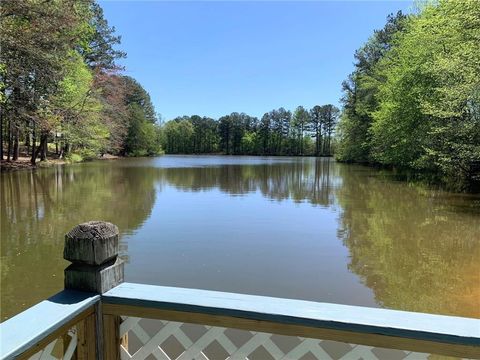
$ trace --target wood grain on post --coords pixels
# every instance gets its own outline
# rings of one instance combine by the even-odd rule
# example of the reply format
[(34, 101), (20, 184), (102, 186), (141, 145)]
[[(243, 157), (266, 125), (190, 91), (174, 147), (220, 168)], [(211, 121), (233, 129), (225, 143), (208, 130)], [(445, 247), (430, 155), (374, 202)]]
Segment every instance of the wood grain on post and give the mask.
[(104, 315), (103, 318), (103, 359), (106, 360), (120, 360), (120, 351), (121, 339), (119, 334), (120, 330), (121, 319), (119, 316), (109, 315)]
[(124, 275), (123, 266), (123, 261), (118, 257), (119, 245), (119, 232), (117, 227), (110, 223), (98, 221), (92, 221), (78, 225), (65, 235), (65, 239), (64, 258), (72, 263), (65, 271), (65, 288), (99, 293), (103, 293), (118, 285), (123, 282)]
[(77, 325), (77, 343), (76, 360), (88, 360), (96, 358), (96, 340), (95, 336), (96, 332), (95, 314), (92, 314), (78, 324)]
[[(65, 269), (65, 288), (74, 290), (87, 291), (102, 294), (123, 282), (124, 278), (124, 263), (118, 256), (119, 248), (119, 232), (118, 227), (108, 222), (96, 221), (91, 221), (75, 226), (65, 237), (64, 258), (73, 263)], [(96, 308), (95, 316), (78, 325), (78, 338), (77, 359), (120, 359), (120, 350), (119, 325), (121, 321), (120, 316), (103, 315), (99, 304)]]

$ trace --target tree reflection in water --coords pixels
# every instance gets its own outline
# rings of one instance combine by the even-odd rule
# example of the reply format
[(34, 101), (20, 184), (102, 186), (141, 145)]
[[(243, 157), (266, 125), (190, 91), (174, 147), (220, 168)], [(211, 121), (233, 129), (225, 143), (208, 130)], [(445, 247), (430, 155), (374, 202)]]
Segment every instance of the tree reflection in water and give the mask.
[(374, 291), (377, 302), (385, 307), (412, 311), (437, 313), (473, 317), (480, 317), (480, 272), (478, 268), (480, 257), (480, 236), (479, 199), (472, 196), (429, 190), (369, 175), (355, 167), (341, 166), (340, 171), (344, 186), (338, 188), (336, 196), (343, 211), (339, 222), (339, 236), (349, 248), (351, 256), (350, 269), (361, 277), (366, 285)]
[[(130, 159), (118, 161), (90, 163), (32, 171), (1, 173), (1, 290), (2, 318), (8, 317), (63, 288), (63, 270), (68, 263), (62, 259), (64, 233), (77, 224), (94, 218), (116, 223), (124, 237), (121, 247), (128, 261), (128, 243), (124, 240), (143, 233), (145, 221), (163, 221), (151, 218), (152, 209), (159, 200), (156, 192), (167, 186), (181, 192), (217, 191), (229, 197), (249, 197), (260, 193), (264, 199), (285, 207), (289, 204), (311, 204), (311, 212), (317, 207), (338, 211), (334, 232), (349, 251), (350, 257), (344, 266), (360, 278), (364, 285), (371, 289), (378, 304), (389, 308), (480, 317), (480, 275), (478, 269), (480, 257), (480, 198), (468, 195), (455, 195), (436, 190), (427, 190), (401, 182), (393, 181), (379, 171), (359, 166), (337, 164), (329, 159), (301, 158), (196, 157), (166, 157), (155, 159)], [(269, 229), (253, 228), (261, 232), (259, 242)], [(157, 204), (167, 209), (172, 203)], [(175, 165), (188, 160), (188, 164), (180, 167)], [(292, 212), (292, 222), (296, 222), (296, 212)], [(308, 266), (300, 263), (291, 265), (297, 267)], [(196, 231), (209, 231), (207, 227)]]

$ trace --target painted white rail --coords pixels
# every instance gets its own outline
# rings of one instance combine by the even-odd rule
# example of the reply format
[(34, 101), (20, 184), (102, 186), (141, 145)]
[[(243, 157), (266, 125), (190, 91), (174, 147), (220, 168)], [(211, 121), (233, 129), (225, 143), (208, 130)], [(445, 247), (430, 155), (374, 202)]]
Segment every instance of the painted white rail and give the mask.
[[(185, 352), (179, 359), (197, 358), (215, 340), (226, 345), (230, 339), (225, 340), (225, 329), (245, 329), (253, 334), (246, 352), (228, 345), (223, 347), (227, 354), (237, 359), (240, 352), (243, 356), (270, 341), (272, 334), (277, 334), (298, 337), (303, 339), (297, 350), (291, 353), (273, 351), (269, 354), (274, 358), (301, 358), (292, 355), (301, 353), (308, 348), (319, 349), (319, 341), (313, 339), (328, 340), (350, 344), (370, 346), (357, 348), (353, 353), (372, 354), (372, 347), (387, 348), (426, 353), (431, 353), (470, 358), (480, 358), (480, 320), (475, 319), (344, 305), (210, 291), (127, 283), (123, 283), (102, 295), (102, 306), (104, 313), (113, 316), (125, 316), (120, 332), (120, 337), (127, 333), (126, 328), (134, 329), (135, 335), (143, 344), (143, 349), (136, 355), (124, 350), (127, 358), (143, 359), (146, 355), (161, 351), (161, 342), (173, 334), (181, 343), (183, 323), (204, 325), (207, 332), (201, 343), (186, 340), (183, 345)], [(144, 331), (138, 327), (139, 320), (133, 318), (159, 319), (164, 321), (155, 334), (147, 339)], [(197, 351), (196, 356), (190, 357), (193, 348)]]
[[(100, 302), (100, 295), (90, 293), (71, 290), (66, 290), (32, 307), (10, 319), (0, 324), (0, 359), (13, 359), (22, 355), (26, 356), (28, 354), (32, 355), (40, 351), (46, 350), (44, 355), (48, 354), (48, 349), (53, 348), (58, 338), (63, 336), (73, 327), (85, 318), (94, 313), (94, 305)], [(69, 336), (76, 341), (76, 337)]]
[[(27, 358), (37, 353), (33, 358), (54, 359), (50, 354), (56, 340), (90, 316), (103, 319), (103, 325), (97, 323), (90, 329), (95, 335), (87, 346), (98, 347), (98, 340), (102, 337), (104, 348), (86, 350), (84, 358), (101, 358), (100, 353), (107, 359), (144, 359), (151, 355), (158, 359), (172, 360), (177, 359), (265, 359), (299, 359), (307, 355), (317, 359), (375, 359), (390, 358), (385, 349), (399, 349), (394, 356), (400, 359), (424, 359), (430, 353), (476, 359), (480, 359), (480, 319), (475, 319), (295, 300), (201, 290), (123, 283), (102, 295), (66, 290), (51, 298), (0, 324), (0, 359)], [(71, 338), (60, 358), (70, 358), (77, 343), (77, 329), (69, 334)], [(177, 343), (177, 352), (169, 350), (168, 339)], [(84, 332), (80, 339), (87, 339)], [(47, 351), (39, 353), (45, 346)]]

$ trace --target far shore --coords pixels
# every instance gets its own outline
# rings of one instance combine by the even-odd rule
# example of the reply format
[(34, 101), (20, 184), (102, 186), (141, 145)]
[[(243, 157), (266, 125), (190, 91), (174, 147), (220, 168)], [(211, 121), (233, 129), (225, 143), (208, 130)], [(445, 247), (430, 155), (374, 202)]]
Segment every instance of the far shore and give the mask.
[[(0, 171), (8, 171), (29, 170), (48, 167), (59, 165), (69, 164), (72, 163), (65, 159), (61, 159), (54, 157), (48, 157), (47, 160), (41, 161), (37, 161), (35, 165), (31, 164), (30, 157), (19, 156), (17, 160), (13, 161), (14, 160), (8, 161), (3, 158), (0, 162)], [(121, 156), (113, 155), (109, 154), (105, 154), (102, 156), (100, 156), (92, 160), (112, 160), (124, 158)]]
[[(0, 171), (7, 171), (30, 170), (41, 168), (45, 168), (58, 165), (86, 162), (92, 160), (109, 160), (124, 159), (128, 157), (109, 154), (105, 154), (96, 158), (87, 160), (83, 160), (79, 162), (72, 162), (65, 159), (59, 159), (58, 157), (52, 156), (47, 157), (47, 160), (42, 161), (38, 160), (35, 165), (31, 164), (30, 157), (24, 156), (19, 156), (17, 160), (12, 160), (8, 161), (4, 159), (0, 161)], [(196, 156), (261, 156), (284, 157), (317, 157), (313, 155), (258, 155), (236, 154), (210, 153), (175, 154), (162, 154), (161, 155), (176, 155), (183, 156), (187, 155)], [(323, 155), (322, 157), (332, 157), (332, 155)]]

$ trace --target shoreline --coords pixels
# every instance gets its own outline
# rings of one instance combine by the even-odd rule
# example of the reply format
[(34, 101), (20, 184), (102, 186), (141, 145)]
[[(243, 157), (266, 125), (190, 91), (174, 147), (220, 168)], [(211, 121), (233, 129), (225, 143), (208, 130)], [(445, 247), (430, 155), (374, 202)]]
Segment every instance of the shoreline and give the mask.
[[(130, 158), (127, 156), (121, 156), (106, 154), (105, 155), (91, 159), (74, 162), (64, 159), (52, 158), (48, 158), (44, 161), (37, 161), (35, 166), (30, 163), (30, 157), (21, 156), (15, 161), (12, 160), (8, 161), (4, 159), (0, 160), (0, 172), (6, 171), (5, 172), (25, 170), (35, 170), (41, 168), (46, 168), (58, 165), (62, 165), (80, 163), (98, 160), (113, 160)], [(257, 157), (261, 156), (272, 157), (324, 157), (333, 158), (332, 154), (331, 156), (300, 155), (264, 155), (242, 154), (204, 153), (198, 153), (186, 154), (181, 153), (177, 154), (162, 154), (160, 155), (185, 156), (234, 156)]]
[[(442, 178), (437, 174), (420, 171), (416, 171), (412, 169), (389, 166), (384, 166), (373, 163), (362, 163), (336, 160), (334, 156), (319, 156), (325, 158), (331, 158), (340, 163), (352, 165), (362, 166), (380, 171), (387, 171), (391, 177), (399, 181), (410, 183), (421, 184), (431, 189), (435, 188), (454, 193), (480, 194), (480, 182), (471, 181), (466, 183), (460, 184)], [(121, 156), (107, 154), (91, 159), (74, 162), (63, 159), (49, 158), (45, 161), (37, 161), (35, 166), (30, 163), (30, 157), (21, 156), (15, 161), (0, 160), (0, 172), (12, 172), (26, 170), (34, 170), (62, 165), (81, 163), (98, 160), (104, 161), (109, 160), (127, 159), (129, 156)], [(194, 154), (159, 154), (159, 155), (182, 156), (220, 156), (228, 157), (232, 156), (257, 157), (276, 157), (280, 158), (291, 157), (317, 157), (313, 155), (304, 155), (300, 156), (290, 155), (251, 155), (244, 154), (240, 155), (236, 155), (216, 153), (196, 153)]]
[[(64, 159), (48, 158), (44, 161), (39, 161), (33, 166), (30, 161), (30, 157), (19, 156), (18, 160), (13, 161), (0, 160), (0, 171), (3, 172), (19, 171), (24, 170), (35, 170), (41, 168), (46, 168), (59, 165), (73, 164), (77, 162), (72, 162)], [(105, 156), (95, 158), (91, 160), (112, 160), (121, 159), (125, 157), (108, 154), (103, 155)], [(90, 161), (90, 160), (84, 160), (78, 163)]]

